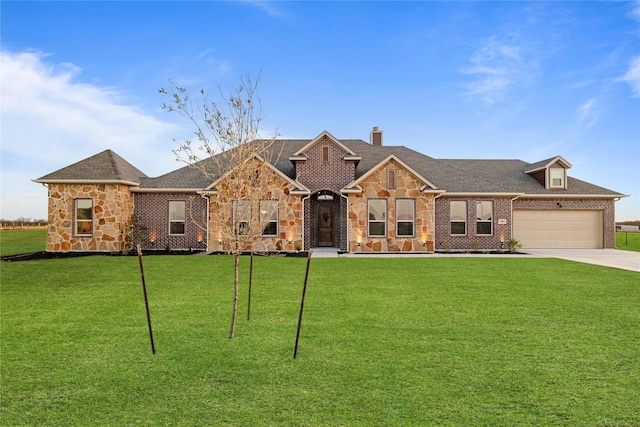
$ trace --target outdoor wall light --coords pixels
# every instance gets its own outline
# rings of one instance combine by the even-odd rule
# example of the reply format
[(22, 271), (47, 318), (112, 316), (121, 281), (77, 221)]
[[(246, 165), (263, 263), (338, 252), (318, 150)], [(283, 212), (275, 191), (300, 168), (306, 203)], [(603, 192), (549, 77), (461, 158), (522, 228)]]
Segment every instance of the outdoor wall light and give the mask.
[(151, 231), (149, 239), (151, 243), (155, 243), (156, 241), (156, 234), (155, 230), (153, 231)]
[(203, 236), (200, 232), (197, 236), (197, 241), (198, 243), (202, 243), (203, 241)]

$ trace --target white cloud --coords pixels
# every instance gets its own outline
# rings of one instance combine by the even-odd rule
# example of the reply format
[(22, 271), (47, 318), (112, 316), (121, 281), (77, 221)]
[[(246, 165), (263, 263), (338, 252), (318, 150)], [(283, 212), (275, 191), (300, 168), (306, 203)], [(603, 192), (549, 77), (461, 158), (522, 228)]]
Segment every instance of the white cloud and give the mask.
[(634, 5), (630, 13), (632, 18), (638, 21), (640, 21), (640, 0), (635, 0)]
[(628, 72), (622, 77), (622, 80), (628, 83), (631, 87), (633, 93), (633, 97), (640, 97), (640, 56), (637, 56), (632, 59)]
[(582, 127), (589, 128), (595, 124), (599, 120), (600, 116), (600, 111), (597, 106), (596, 100), (593, 97), (579, 107), (576, 112), (578, 122)]
[(31, 180), (110, 148), (149, 175), (157, 175), (179, 167), (171, 151), (173, 147), (172, 138), (185, 133), (177, 125), (162, 121), (152, 115), (126, 103), (123, 94), (112, 88), (97, 86), (80, 81), (81, 70), (72, 64), (52, 64), (49, 56), (34, 52), (0, 52), (1, 69), (0, 84), (2, 99), (0, 118), (2, 125), (0, 132), (2, 157), (1, 214), (5, 220), (20, 216), (46, 218), (46, 194)]
[(522, 83), (529, 79), (530, 71), (526, 68), (530, 68), (531, 64), (527, 65), (522, 57), (522, 48), (513, 40), (502, 41), (495, 35), (486, 40), (482, 45), (470, 58), (471, 66), (459, 70), (464, 74), (471, 75), (475, 79), (467, 85), (467, 94), (479, 99), (490, 105), (498, 101), (510, 87)]

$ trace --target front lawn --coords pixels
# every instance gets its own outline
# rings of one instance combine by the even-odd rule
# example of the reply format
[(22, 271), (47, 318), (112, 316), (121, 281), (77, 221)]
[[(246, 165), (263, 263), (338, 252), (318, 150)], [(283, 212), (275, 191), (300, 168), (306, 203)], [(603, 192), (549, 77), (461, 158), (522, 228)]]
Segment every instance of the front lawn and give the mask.
[(101, 425), (181, 426), (226, 425), (242, 426), (431, 425), (640, 425), (640, 274), (553, 259), (491, 258), (313, 259), (298, 359), (292, 357), (306, 258), (256, 258), (251, 321), (246, 320), (246, 277), (243, 273), (239, 322), (235, 340), (227, 340), (232, 294), (232, 260), (225, 256), (157, 256), (144, 258), (157, 355), (151, 354), (136, 257), (94, 256), (74, 259), (1, 263), (1, 425)]

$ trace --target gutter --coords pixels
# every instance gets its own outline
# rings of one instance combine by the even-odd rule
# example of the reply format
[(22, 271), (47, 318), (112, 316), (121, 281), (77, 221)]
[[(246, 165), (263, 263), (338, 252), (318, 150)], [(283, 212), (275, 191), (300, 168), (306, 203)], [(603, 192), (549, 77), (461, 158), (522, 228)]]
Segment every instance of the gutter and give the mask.
[(97, 180), (85, 179), (81, 180), (63, 179), (44, 179), (35, 179), (37, 180), (32, 180), (32, 182), (44, 184), (73, 184), (77, 185), (82, 184), (115, 184), (126, 185), (136, 187), (140, 185), (140, 183), (131, 181), (123, 180)]

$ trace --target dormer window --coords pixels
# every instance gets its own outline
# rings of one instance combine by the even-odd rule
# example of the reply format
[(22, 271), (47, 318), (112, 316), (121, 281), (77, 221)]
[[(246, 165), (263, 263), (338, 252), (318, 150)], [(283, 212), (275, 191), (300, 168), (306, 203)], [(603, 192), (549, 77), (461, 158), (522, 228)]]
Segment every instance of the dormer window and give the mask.
[(560, 168), (555, 167), (550, 169), (550, 188), (555, 189), (565, 189), (565, 168)]
[(561, 157), (556, 155), (556, 157), (528, 165), (530, 167), (524, 171), (529, 175), (548, 190), (567, 189), (567, 170), (572, 167), (571, 164)]

